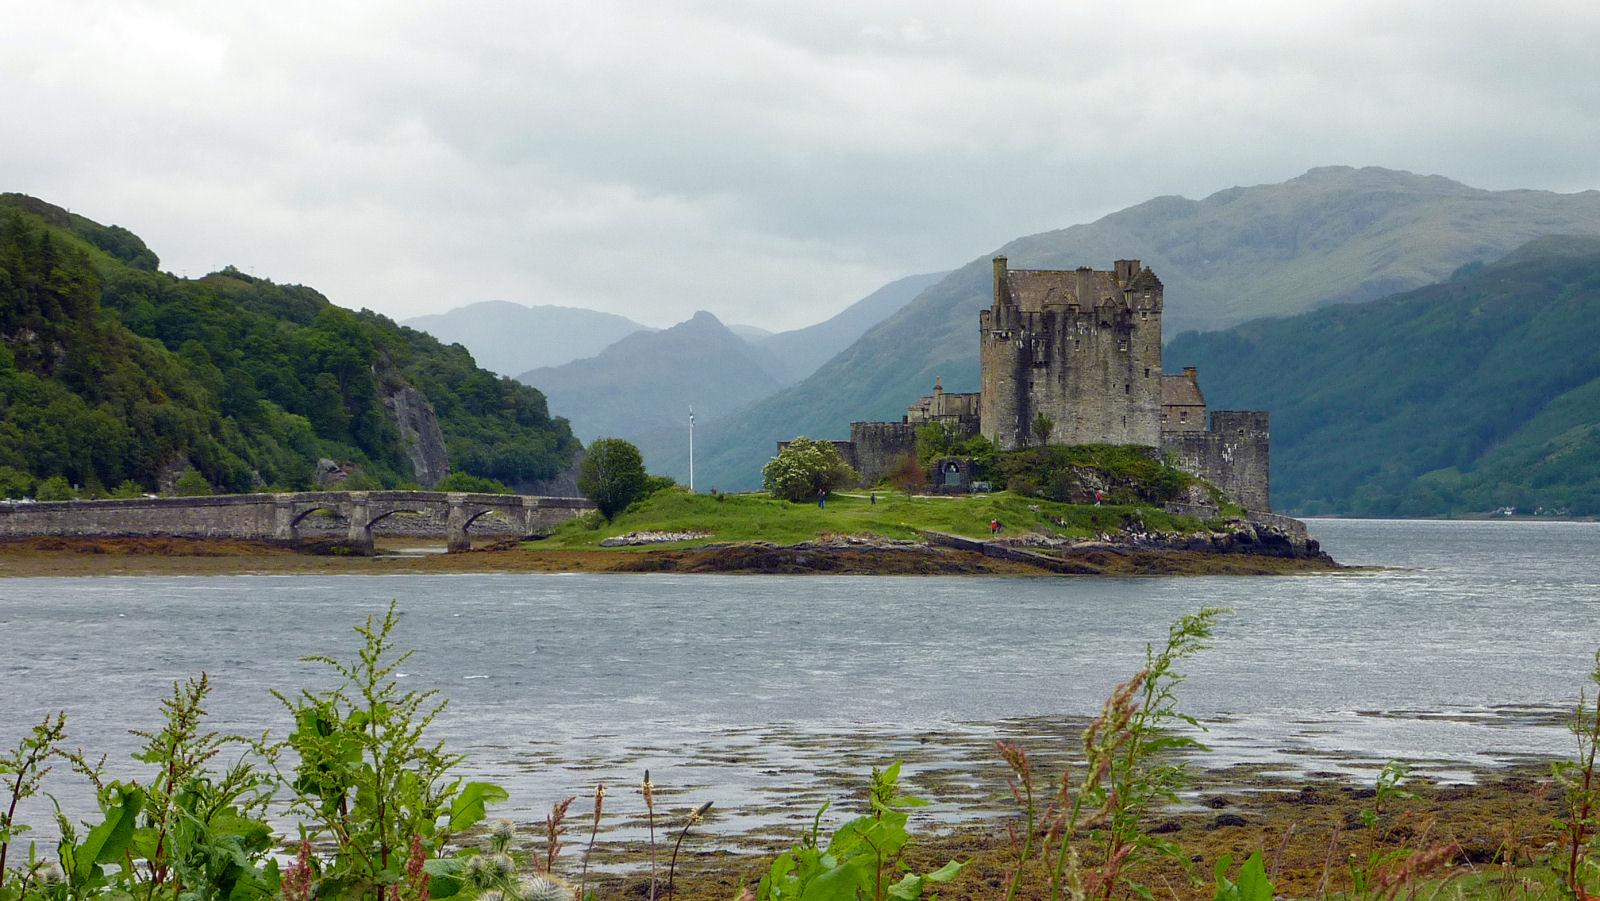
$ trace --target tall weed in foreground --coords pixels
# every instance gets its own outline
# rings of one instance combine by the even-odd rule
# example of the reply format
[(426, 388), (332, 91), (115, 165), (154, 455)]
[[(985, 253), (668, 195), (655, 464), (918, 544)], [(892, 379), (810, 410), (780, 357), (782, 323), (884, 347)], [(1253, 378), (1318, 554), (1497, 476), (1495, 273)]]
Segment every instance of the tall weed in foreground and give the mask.
[[(0, 756), (0, 775), (9, 793), (6, 809), (0, 816), (0, 898), (18, 897), (44, 868), (29, 844), (29, 859), (25, 868), (14, 875), (8, 867), (8, 858), (13, 841), (32, 830), (29, 826), (16, 822), (16, 810), (22, 802), (38, 794), (45, 777), (52, 769), (51, 760), (70, 756), (62, 749), (66, 738), (66, 717), (64, 711), (46, 717), (20, 740), (16, 749)], [(7, 892), (8, 878), (13, 882), (12, 892)], [(22, 884), (21, 889), (14, 886), (19, 880)]]
[(61, 757), (94, 783), (102, 820), (82, 835), (57, 805), (59, 863), (43, 863), (30, 846), (28, 865), (8, 881), (0, 880), (0, 899), (36, 901), (104, 897), (145, 899), (268, 899), (279, 890), (277, 865), (271, 860), (272, 833), (263, 816), (273, 783), (259, 772), (247, 753), (220, 773), (208, 765), (228, 744), (254, 750), (257, 746), (241, 738), (204, 731), (205, 704), (210, 680), (204, 675), (174, 687), (172, 697), (162, 702), (164, 726), (156, 732), (133, 731), (147, 742), (133, 757), (156, 768), (148, 780), (104, 783), (99, 767), (59, 747), (65, 736), (65, 715), (47, 719), (17, 750), (0, 761), (7, 774), (15, 773), (12, 810), (7, 813), (7, 837), (18, 832), (11, 822), (16, 800), (37, 791), (48, 757)]
[[(1185, 779), (1184, 765), (1166, 752), (1204, 748), (1198, 741), (1171, 731), (1178, 723), (1200, 728), (1198, 722), (1178, 709), (1175, 689), (1185, 678), (1175, 667), (1181, 661), (1207, 648), (1223, 609), (1207, 608), (1174, 622), (1161, 652), (1148, 645), (1146, 665), (1132, 679), (1116, 688), (1084, 735), (1085, 762), (1082, 777), (1074, 783), (1070, 771), (1062, 774), (1049, 804), (1041, 806), (1034, 775), (1024, 748), (998, 741), (996, 748), (1013, 773), (1010, 785), (1024, 816), (1024, 835), (1013, 837), (1016, 866), (1005, 897), (1012, 900), (1027, 875), (1038, 871), (1029, 861), (1045, 860), (1049, 897), (1108, 899), (1120, 889), (1148, 898), (1149, 890), (1135, 879), (1141, 866), (1162, 857), (1190, 868), (1188, 857), (1173, 843), (1143, 830), (1142, 823), (1156, 804), (1175, 801)], [(1092, 868), (1083, 864), (1083, 851), (1092, 850), (1097, 863)], [(1079, 830), (1087, 830), (1088, 847), (1079, 850)]]
[(429, 743), (424, 734), (447, 702), (435, 700), (436, 690), (401, 692), (395, 680), (396, 669), (414, 652), (396, 652), (392, 634), (399, 620), (392, 602), (382, 619), (355, 628), (363, 640), (353, 662), (319, 655), (304, 660), (325, 664), (346, 680), (339, 688), (319, 693), (303, 690), (295, 699), (273, 692), (294, 716), (295, 728), (285, 744), (298, 755), (290, 810), (313, 823), (300, 841), (331, 841), (334, 855), (316, 883), (317, 897), (368, 897), (408, 883), (407, 864), (419, 853), (425, 858), (435, 857), (454, 835), (486, 818), (485, 804), (504, 801), (509, 795), (496, 785), (450, 779), (450, 772), (464, 757), (446, 752), (443, 742)]
[(1567, 818), (1559, 823), (1565, 835), (1568, 846), (1562, 862), (1562, 876), (1567, 890), (1573, 897), (1589, 898), (1584, 886), (1593, 880), (1588, 876), (1595, 867), (1588, 855), (1600, 830), (1600, 773), (1596, 769), (1597, 753), (1600, 749), (1600, 649), (1596, 650), (1594, 668), (1586, 679), (1596, 686), (1596, 693), (1592, 698), (1586, 685), (1581, 691), (1578, 705), (1568, 725), (1577, 741), (1576, 760), (1559, 762), (1553, 765), (1553, 778), (1562, 790)]

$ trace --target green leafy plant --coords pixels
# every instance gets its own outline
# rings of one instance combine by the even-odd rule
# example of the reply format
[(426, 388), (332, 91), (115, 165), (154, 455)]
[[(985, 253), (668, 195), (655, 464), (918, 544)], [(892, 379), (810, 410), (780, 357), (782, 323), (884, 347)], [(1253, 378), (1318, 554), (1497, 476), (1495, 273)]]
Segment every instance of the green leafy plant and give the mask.
[(363, 641), (353, 662), (318, 655), (304, 659), (327, 665), (346, 680), (340, 687), (320, 693), (304, 691), (294, 699), (275, 693), (294, 716), (295, 728), (286, 744), (300, 759), (291, 783), (294, 796), (289, 809), (315, 824), (301, 841), (331, 841), (334, 852), (317, 885), (319, 897), (361, 897), (404, 882), (414, 840), (428, 857), (437, 854), (453, 835), (485, 819), (487, 804), (506, 800), (506, 791), (491, 784), (450, 779), (450, 772), (463, 758), (445, 751), (443, 742), (427, 743), (424, 733), (447, 702), (434, 700), (437, 691), (400, 691), (394, 672), (413, 652), (396, 653), (392, 634), (400, 619), (392, 602), (382, 619), (356, 628)]
[(1586, 892), (1587, 872), (1592, 866), (1588, 856), (1600, 827), (1600, 771), (1596, 770), (1597, 754), (1600, 750), (1600, 650), (1596, 650), (1594, 668), (1586, 679), (1597, 687), (1597, 694), (1591, 697), (1586, 686), (1580, 693), (1579, 703), (1568, 724), (1577, 741), (1576, 760), (1556, 762), (1553, 766), (1553, 778), (1562, 791), (1566, 817), (1557, 823), (1565, 834), (1567, 847), (1562, 874), (1567, 890), (1577, 898)]
[[(1046, 875), (1052, 900), (1066, 893), (1075, 897), (1108, 899), (1121, 889), (1146, 897), (1149, 891), (1134, 878), (1141, 867), (1161, 857), (1189, 869), (1190, 861), (1178, 846), (1141, 828), (1155, 805), (1175, 801), (1187, 775), (1182, 762), (1172, 758), (1173, 752), (1204, 748), (1197, 740), (1171, 730), (1179, 724), (1200, 728), (1194, 719), (1178, 710), (1175, 689), (1184, 679), (1175, 665), (1207, 647), (1217, 619), (1228, 611), (1207, 607), (1172, 624), (1165, 647), (1158, 653), (1148, 645), (1146, 666), (1129, 681), (1117, 687), (1084, 734), (1085, 774), (1076, 782), (1063, 772), (1050, 805), (1041, 810), (1031, 766), (1023, 749), (1000, 741), (996, 747), (1012, 772), (1013, 792), (1025, 815), (1026, 833), (1014, 843), (1017, 862), (1006, 897), (1014, 898), (1033, 858), (1052, 858)], [(1085, 830), (1099, 862), (1097, 869), (1085, 869), (1075, 843), (1080, 830)], [(1043, 825), (1043, 837), (1035, 845), (1035, 823)]]
[[(871, 812), (841, 825), (824, 849), (819, 843), (820, 821), (828, 805), (819, 810), (810, 834), (797, 846), (777, 858), (760, 881), (756, 894), (757, 901), (856, 901), (860, 899), (910, 901), (920, 898), (926, 886), (951, 881), (964, 865), (953, 860), (930, 874), (914, 875), (901, 861), (901, 856), (911, 837), (907, 831), (908, 809), (926, 804), (920, 799), (896, 793), (901, 764), (897, 762), (885, 770), (873, 770), (871, 789)], [(904, 872), (897, 881), (893, 875)]]
[(218, 774), (206, 766), (228, 745), (247, 747), (245, 739), (203, 731), (204, 702), (210, 691), (209, 677), (203, 672), (199, 678), (174, 686), (172, 697), (163, 700), (164, 726), (157, 732), (134, 731), (147, 742), (133, 757), (158, 768), (145, 788), (141, 825), (134, 833), (130, 851), (147, 862), (147, 893), (152, 898), (169, 891), (174, 897), (252, 897), (269, 895), (277, 883), (276, 868), (267, 864), (273, 844), (272, 831), (263, 818), (275, 784), (245, 756)]
[(155, 774), (143, 784), (138, 781), (102, 783), (99, 768), (88, 764), (80, 754), (63, 750), (64, 716), (48, 719), (5, 761), (7, 773), (15, 768), (24, 777), (14, 782), (13, 799), (36, 790), (46, 768), (40, 765), (50, 756), (64, 758), (96, 784), (100, 823), (90, 826), (80, 842), (76, 827), (57, 809), (59, 865), (42, 866), (33, 853), (20, 885), (0, 884), (0, 900), (87, 898), (194, 899), (223, 898), (249, 901), (273, 897), (280, 885), (276, 865), (270, 858), (273, 832), (263, 818), (273, 785), (246, 756), (219, 774), (207, 765), (225, 746), (256, 747), (242, 739), (202, 730), (209, 680), (202, 676), (174, 686), (172, 697), (163, 701), (164, 726), (156, 732), (134, 731), (147, 742), (133, 758), (156, 766)]
[(1214, 901), (1274, 901), (1274, 888), (1266, 872), (1261, 851), (1257, 850), (1240, 867), (1237, 882), (1230, 880), (1227, 874), (1232, 869), (1233, 859), (1232, 854), (1223, 854), (1218, 860), (1214, 870), (1215, 888)]

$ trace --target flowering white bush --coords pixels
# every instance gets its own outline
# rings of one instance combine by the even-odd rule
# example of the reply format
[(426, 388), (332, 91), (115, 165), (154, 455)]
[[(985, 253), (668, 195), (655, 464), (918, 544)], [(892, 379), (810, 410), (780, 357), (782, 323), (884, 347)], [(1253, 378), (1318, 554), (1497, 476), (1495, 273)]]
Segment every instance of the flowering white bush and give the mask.
[(762, 469), (764, 487), (775, 497), (796, 502), (814, 500), (817, 495), (856, 482), (857, 473), (845, 463), (832, 443), (800, 437), (790, 443)]

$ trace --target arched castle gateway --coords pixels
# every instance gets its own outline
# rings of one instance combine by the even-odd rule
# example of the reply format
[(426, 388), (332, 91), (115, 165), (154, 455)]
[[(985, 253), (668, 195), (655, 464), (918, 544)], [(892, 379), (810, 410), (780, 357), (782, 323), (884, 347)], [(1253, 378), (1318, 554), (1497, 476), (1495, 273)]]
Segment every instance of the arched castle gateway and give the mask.
[(899, 423), (852, 422), (850, 440), (834, 443), (868, 485), (888, 473), (898, 458), (915, 452), (915, 428), (930, 422), (946, 423), (963, 436), (982, 434), (1004, 450), (1040, 443), (1034, 428), (1041, 416), (1050, 422), (1048, 444), (1121, 444), (1157, 447), (1180, 469), (1209, 481), (1247, 510), (1270, 512), (1268, 413), (1207, 410), (1195, 368), (1175, 376), (1162, 374), (1163, 284), (1137, 260), (1117, 260), (1112, 270), (1011, 270), (1004, 255), (993, 259), (993, 301), (979, 319), (981, 391), (970, 394), (947, 394), (936, 380), (933, 395), (917, 400)]

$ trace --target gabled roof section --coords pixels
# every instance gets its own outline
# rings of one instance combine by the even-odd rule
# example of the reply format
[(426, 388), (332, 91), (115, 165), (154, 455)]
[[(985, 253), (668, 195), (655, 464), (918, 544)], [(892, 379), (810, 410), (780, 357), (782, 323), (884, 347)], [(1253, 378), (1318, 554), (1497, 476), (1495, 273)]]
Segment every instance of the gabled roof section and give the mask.
[(1163, 406), (1205, 406), (1205, 401), (1196, 381), (1188, 372), (1178, 375), (1163, 374), (1161, 384)]

